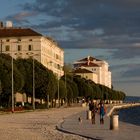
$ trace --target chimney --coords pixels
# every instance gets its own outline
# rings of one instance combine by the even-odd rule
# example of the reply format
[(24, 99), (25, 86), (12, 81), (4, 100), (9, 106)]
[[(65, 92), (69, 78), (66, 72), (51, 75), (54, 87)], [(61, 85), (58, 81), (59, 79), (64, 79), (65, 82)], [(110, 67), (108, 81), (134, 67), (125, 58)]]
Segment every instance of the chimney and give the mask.
[(6, 21), (6, 28), (12, 28), (13, 26), (13, 25), (12, 21)]
[(4, 22), (0, 21), (0, 28), (3, 28), (3, 23)]
[(88, 67), (90, 63), (90, 56), (88, 56), (87, 59), (88, 62), (87, 63)]

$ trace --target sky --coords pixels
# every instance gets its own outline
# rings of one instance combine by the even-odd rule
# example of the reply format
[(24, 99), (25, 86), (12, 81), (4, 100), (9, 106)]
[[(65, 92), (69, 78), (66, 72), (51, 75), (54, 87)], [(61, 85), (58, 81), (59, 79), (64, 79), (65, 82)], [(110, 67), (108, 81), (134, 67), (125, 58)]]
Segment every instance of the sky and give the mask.
[(140, 96), (140, 0), (29, 0), (1, 0), (0, 11), (0, 21), (6, 22), (7, 21), (12, 21), (14, 26), (26, 27), (31, 28), (40, 33), (46, 36), (49, 36), (56, 40), (60, 47), (64, 49), (65, 53), (65, 63), (72, 63), (77, 60), (84, 58), (90, 55), (91, 56), (107, 61), (109, 64), (109, 69), (112, 73), (112, 83), (115, 90), (120, 90), (126, 93), (126, 95), (133, 96)]

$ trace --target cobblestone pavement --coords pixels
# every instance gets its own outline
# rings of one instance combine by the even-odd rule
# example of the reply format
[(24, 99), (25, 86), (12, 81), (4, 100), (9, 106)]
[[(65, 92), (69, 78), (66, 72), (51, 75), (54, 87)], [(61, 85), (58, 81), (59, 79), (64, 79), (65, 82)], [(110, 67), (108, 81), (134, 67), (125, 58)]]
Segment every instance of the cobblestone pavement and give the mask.
[(27, 112), (21, 113), (5, 114), (1, 114), (0, 117), (0, 140), (85, 140), (85, 138), (78, 136), (77, 136), (70, 134), (63, 133), (57, 130), (56, 129), (56, 125), (60, 123), (63, 119), (80, 111), (84, 109), (81, 107), (74, 107), (72, 108), (68, 108), (52, 109), (41, 111)]
[[(0, 140), (139, 140), (140, 136), (140, 127), (130, 124), (122, 122), (119, 122), (119, 130), (117, 131), (110, 130), (109, 127), (110, 122), (108, 117), (106, 115), (105, 119), (105, 123), (101, 126), (99, 120), (99, 116), (100, 115), (96, 114), (96, 124), (91, 124), (91, 120), (87, 120), (87, 108), (85, 107), (72, 107), (70, 108), (66, 108), (52, 109), (40, 111), (29, 112), (21, 113), (5, 114), (1, 114), (0, 117)], [(80, 124), (78, 120), (79, 116), (80, 117), (82, 118), (82, 122)], [(56, 130), (58, 129), (62, 131), (60, 131)]]

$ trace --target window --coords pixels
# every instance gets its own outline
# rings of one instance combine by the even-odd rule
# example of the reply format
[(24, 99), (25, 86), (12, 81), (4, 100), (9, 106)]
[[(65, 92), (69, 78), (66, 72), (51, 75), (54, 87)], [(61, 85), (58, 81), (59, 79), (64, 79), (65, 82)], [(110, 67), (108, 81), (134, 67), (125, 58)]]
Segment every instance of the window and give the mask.
[(32, 39), (29, 39), (29, 41), (32, 41)]
[(33, 50), (32, 49), (32, 45), (29, 45), (28, 48), (29, 51)]
[(7, 39), (6, 38), (6, 42), (9, 42), (11, 40)]
[(92, 67), (92, 71), (96, 71), (96, 68), (93, 69)]
[(59, 57), (57, 53), (56, 55), (56, 59), (60, 58)]
[(21, 51), (21, 45), (18, 45), (18, 51)]
[(5, 49), (6, 47), (6, 51), (9, 51), (10, 50), (10, 46), (8, 45), (6, 45)]
[(20, 39), (16, 40), (19, 42), (22, 40)]
[(33, 59), (33, 56), (29, 56), (30, 59)]

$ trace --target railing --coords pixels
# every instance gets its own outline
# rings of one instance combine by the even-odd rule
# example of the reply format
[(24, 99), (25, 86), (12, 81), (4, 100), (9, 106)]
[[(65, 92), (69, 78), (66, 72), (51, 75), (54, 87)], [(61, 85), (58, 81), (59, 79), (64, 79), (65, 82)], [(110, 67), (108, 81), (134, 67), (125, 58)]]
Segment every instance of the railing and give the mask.
[(136, 107), (136, 106), (140, 106), (140, 103), (124, 103), (126, 104), (117, 105), (113, 106), (107, 114), (108, 117), (109, 115), (110, 119), (110, 129), (113, 130), (118, 130), (119, 128), (119, 115), (118, 110), (125, 108)]

